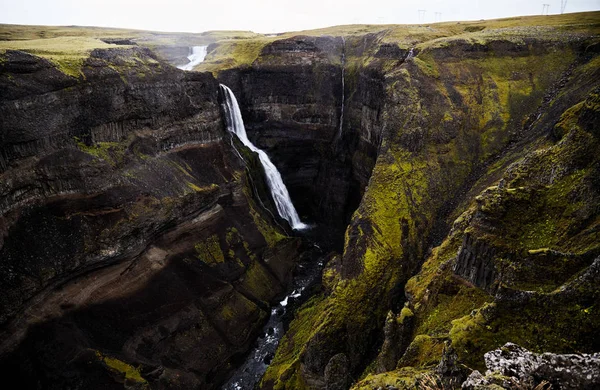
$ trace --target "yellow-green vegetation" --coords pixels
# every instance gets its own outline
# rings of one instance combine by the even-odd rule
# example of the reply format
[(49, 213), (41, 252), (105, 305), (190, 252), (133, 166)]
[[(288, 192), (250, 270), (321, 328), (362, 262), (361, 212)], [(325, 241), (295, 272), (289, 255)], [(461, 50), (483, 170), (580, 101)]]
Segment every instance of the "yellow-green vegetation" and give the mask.
[(453, 321), (450, 337), (460, 359), (471, 368), (483, 369), (483, 353), (498, 348), (510, 341), (537, 352), (552, 351), (571, 353), (584, 350), (588, 351), (596, 345), (594, 341), (595, 331), (600, 325), (597, 304), (590, 303), (571, 302), (550, 296), (529, 300), (515, 308), (505, 304), (490, 304), (471, 314)]
[(264, 219), (260, 212), (257, 211), (256, 206), (253, 200), (248, 196), (248, 202), (250, 206), (250, 213), (254, 221), (256, 226), (266, 241), (269, 247), (273, 247), (280, 241), (288, 237), (283, 234), (275, 227), (270, 223)]
[(287, 237), (271, 223), (270, 223), (263, 217), (251, 195), (252, 191), (249, 187), (248, 180), (246, 177), (246, 184), (244, 187), (244, 193), (248, 202), (249, 207), (249, 211), (253, 219), (256, 226), (270, 248), (274, 247), (279, 242)]
[[(363, 369), (367, 362), (357, 362), (372, 351), (390, 308), (393, 292), (403, 287), (410, 302), (396, 318), (413, 324), (412, 341), (394, 372), (367, 376), (355, 388), (369, 388), (391, 385), (401, 388), (419, 387), (419, 378), (440, 360), (445, 341), (451, 340), (462, 362), (473, 368), (483, 369), (483, 354), (511, 340), (533, 350), (578, 351), (594, 343), (600, 319), (595, 301), (578, 300), (576, 294), (593, 295), (588, 286), (579, 286), (573, 299), (564, 298), (559, 287), (575, 280), (600, 247), (597, 186), (598, 133), (597, 121), (600, 104), (598, 93), (566, 110), (553, 129), (544, 111), (538, 118), (537, 140), (527, 148), (493, 161), (523, 131), (540, 104), (548, 111), (572, 105), (571, 97), (544, 103), (544, 96), (556, 86), (569, 67), (582, 60), (572, 43), (600, 32), (600, 12), (584, 14), (414, 26), (341, 26), (301, 33), (305, 35), (346, 36), (346, 60), (347, 100), (355, 96), (361, 70), (373, 71), (382, 76), (386, 97), (380, 115), (385, 124), (370, 182), (346, 232), (343, 254), (328, 266), (323, 276), (325, 290), (300, 307), (262, 381), (266, 387), (303, 389), (307, 387), (308, 354), (324, 359), (344, 351), (353, 360), (353, 369)], [(515, 294), (515, 303), (494, 301), (493, 295), (455, 273), (454, 266), (467, 236), (492, 248), (491, 266), (501, 270), (494, 285)], [(298, 35), (290, 33), (275, 37), (221, 40), (197, 70), (214, 71), (278, 62), (276, 56), (261, 56), (262, 49), (272, 41)], [(253, 261), (247, 242), (231, 227), (224, 236), (212, 235), (195, 246), (199, 259), (212, 266), (220, 265), (243, 251)], [(251, 176), (239, 173), (254, 223), (270, 248), (285, 238), (259, 206), (250, 186)], [(271, 280), (260, 263), (250, 264), (243, 284), (261, 299), (268, 296)], [(460, 215), (446, 239), (428, 254), (435, 223), (450, 206)], [(237, 305), (228, 303), (218, 307), (221, 319), (231, 325), (233, 319), (255, 309), (252, 303), (240, 297)], [(415, 47), (419, 54), (412, 60), (377, 58), (375, 54), (384, 42), (404, 50)], [(576, 70), (572, 79), (598, 80), (598, 58)], [(454, 197), (463, 195), (474, 175), (485, 175), (457, 208)], [(110, 158), (111, 144), (87, 152), (105, 159)], [(250, 171), (257, 172), (250, 152), (241, 149)], [(375, 32), (374, 43), (367, 49), (363, 34)], [(353, 155), (355, 165), (370, 164), (365, 156)], [(316, 83), (321, 81), (320, 65), (314, 65)], [(183, 177), (192, 176), (186, 167), (177, 166)], [(574, 89), (583, 89), (587, 81), (579, 82)], [(190, 189), (201, 188), (187, 181)], [(338, 66), (337, 58), (327, 65)], [(411, 278), (423, 262), (420, 272)]]
[(259, 261), (254, 260), (247, 268), (241, 285), (245, 287), (249, 291), (251, 291), (254, 296), (264, 302), (268, 302), (273, 295), (273, 292), (280, 288), (275, 284), (278, 283)]
[[(406, 366), (418, 367), (430, 365), (441, 360), (443, 341), (448, 339), (453, 320), (467, 315), (487, 302), (492, 301), (492, 296), (455, 276), (452, 269), (448, 264), (456, 255), (460, 246), (461, 235), (457, 233), (445, 240), (441, 246), (434, 249), (432, 254), (423, 265), (421, 271), (407, 282), (405, 287), (406, 291), (412, 298), (416, 311), (415, 338), (399, 363), (399, 367)], [(455, 223), (455, 229), (464, 229), (466, 225), (462, 219)]]
[[(450, 285), (444, 286), (437, 293), (435, 297), (436, 305), (432, 310), (428, 312), (423, 321), (416, 330), (416, 334), (425, 334), (442, 336), (447, 335), (451, 327), (451, 321), (458, 316), (465, 315), (478, 308), (487, 301), (492, 300), (488, 294), (481, 290), (465, 284), (457, 286), (448, 280), (443, 280)], [(448, 289), (447, 294), (444, 294), (444, 287)], [(452, 291), (452, 288), (458, 288), (458, 292)]]
[[(238, 59), (232, 63), (236, 66), (251, 62), (252, 53), (260, 49), (255, 43), (250, 43), (247, 47), (241, 43), (245, 40), (258, 39), (258, 41), (266, 39), (264, 35), (246, 31), (211, 31), (197, 34), (189, 33), (168, 33), (126, 29), (68, 26), (36, 26), (4, 25), (0, 24), (0, 59), (2, 53), (8, 49), (24, 51), (47, 59), (54, 63), (60, 71), (70, 76), (77, 78), (83, 77), (81, 70), (83, 63), (89, 56), (92, 49), (100, 49), (132, 47), (127, 45), (106, 43), (101, 39), (120, 39), (130, 41), (137, 45), (151, 48), (178, 47), (189, 47), (210, 44), (216, 42), (222, 42), (228, 54)], [(130, 61), (132, 65), (136, 65), (135, 57), (122, 59)], [(139, 71), (138, 76), (142, 78), (147, 75)], [(153, 61), (147, 57), (144, 62)]]
[(186, 184), (189, 188), (195, 192), (203, 193), (206, 192), (211, 192), (218, 189), (219, 187), (217, 184), (213, 183), (207, 186), (201, 187), (191, 182), (186, 182)]
[(146, 380), (141, 376), (139, 368), (136, 368), (118, 359), (108, 356), (104, 354), (99, 351), (96, 351), (96, 357), (110, 370), (123, 377), (124, 382), (132, 382), (144, 389), (148, 388), (148, 384)]
[(424, 179), (425, 172), (430, 168), (425, 161), (416, 160), (403, 151), (390, 148), (384, 154), (380, 155), (371, 180), (360, 207), (353, 217), (354, 222), (347, 232), (344, 257), (356, 264), (346, 265), (356, 277), (339, 280), (329, 297), (310, 301), (304, 306), (296, 320), (292, 322), (290, 330), (281, 343), (277, 354), (264, 379), (275, 383), (275, 388), (291, 387), (291, 382), (280, 382), (281, 375), (286, 376), (285, 371), (298, 366), (300, 357), (307, 347), (306, 341), (317, 338), (319, 342), (312, 348), (335, 349), (344, 341), (338, 334), (347, 327), (367, 331), (385, 317), (387, 310), (381, 304), (381, 297), (395, 285), (402, 276), (400, 264), (403, 254), (403, 247), (395, 244), (404, 240), (416, 240), (417, 234), (414, 223), (427, 223), (411, 213), (428, 200), (427, 193), (428, 187)]
[[(267, 316), (266, 312), (258, 308), (258, 306), (243, 295), (232, 289), (230, 293), (222, 299), (219, 306), (215, 308), (214, 312), (215, 316), (213, 318), (225, 332), (241, 342), (245, 342), (254, 329), (256, 329), (256, 325), (262, 322)], [(240, 321), (249, 325), (245, 327), (240, 327)]]
[(560, 15), (542, 16), (529, 16), (473, 21), (430, 23), (419, 25), (343, 25), (311, 30), (288, 32), (279, 36), (283, 38), (299, 35), (320, 36), (345, 36), (384, 33), (384, 41), (414, 45), (416, 43), (443, 37), (459, 35), (465, 33), (475, 33), (487, 30), (534, 27), (543, 26), (555, 28), (564, 31), (586, 32), (599, 33), (600, 29), (598, 22), (600, 12), (587, 12)]
[(44, 39), (19, 40), (7, 41), (0, 41), (0, 54), (4, 52), (8, 49), (19, 50), (48, 59), (57, 66), (59, 70), (68, 75), (76, 78), (83, 77), (81, 70), (84, 60), (88, 58), (91, 51), (100, 48), (109, 48), (114, 46), (105, 43), (97, 39), (77, 36), (78, 37), (60, 37)]
[(429, 370), (423, 369), (418, 369), (411, 367), (405, 367), (396, 370), (379, 374), (372, 374), (355, 384), (351, 389), (354, 390), (368, 390), (392, 387), (401, 390), (437, 389), (442, 388), (436, 374)]
[[(510, 341), (535, 351), (551, 351), (570, 352), (594, 348), (593, 335), (600, 325), (595, 299), (589, 298), (597, 295), (597, 288), (580, 284), (573, 288), (576, 294), (564, 295), (564, 283), (576, 283), (576, 278), (590, 261), (589, 253), (598, 253), (600, 247), (597, 232), (600, 221), (590, 203), (597, 203), (597, 196), (590, 192), (593, 172), (589, 168), (597, 164), (598, 138), (581, 127), (584, 107), (598, 115), (597, 95), (592, 91), (586, 100), (565, 111), (554, 131), (563, 138), (555, 144), (547, 142), (508, 169), (504, 176), (504, 187), (492, 186), (483, 191), (472, 207), (455, 222), (453, 232), (440, 247), (435, 249), (419, 273), (407, 283), (406, 289), (415, 305), (417, 320), (416, 337), (431, 336), (450, 338), (462, 362), (473, 368), (483, 369), (483, 354)], [(503, 270), (502, 286), (516, 289), (516, 304), (509, 301), (492, 302), (492, 296), (454, 275), (451, 268), (465, 232), (478, 237), (499, 250), (493, 265)], [(474, 218), (483, 218), (496, 228), (489, 230), (481, 227), (480, 222), (472, 222)], [(414, 367), (432, 359), (419, 357), (407, 363)], [(538, 295), (522, 295), (518, 290), (538, 291)]]
[[(483, 162), (494, 155), (503, 147), (525, 118), (519, 117), (527, 109), (532, 110), (539, 105), (546, 91), (562, 74), (575, 59), (574, 53), (568, 50), (550, 52), (546, 54), (518, 56), (497, 55), (493, 54), (478, 58), (447, 58), (437, 59), (428, 48), (414, 61), (423, 75), (434, 79), (434, 86), (440, 91), (448, 107), (454, 108), (453, 115), (447, 113), (430, 113), (439, 117), (442, 127), (452, 127), (456, 115), (463, 121), (468, 121), (472, 137), (478, 137), (477, 148), (470, 147), (472, 153), (478, 153), (478, 159)], [(461, 101), (457, 107), (456, 92), (460, 95)], [(448, 81), (453, 87), (448, 88)], [(460, 149), (459, 154), (465, 154)]]
[(122, 39), (131, 39), (140, 45), (152, 47), (157, 46), (193, 46), (206, 45), (220, 40), (231, 39), (245, 39), (259, 37), (263, 35), (248, 31), (209, 31), (201, 33), (156, 32), (150, 31), (128, 29), (74, 26), (32, 26), (0, 24), (0, 41), (18, 41), (40, 39), (47, 39), (63, 37), (103, 38)]
[(202, 261), (208, 265), (213, 266), (224, 262), (225, 258), (220, 244), (219, 237), (215, 234), (210, 236), (204, 240), (196, 244), (195, 248), (198, 259)]
[[(341, 266), (327, 267), (323, 277), (327, 293), (302, 307), (292, 324), (262, 382), (277, 389), (305, 386), (300, 364), (305, 353), (326, 358), (343, 351), (349, 355), (363, 353), (365, 346), (361, 344), (376, 327), (383, 324), (387, 310), (385, 303), (393, 286), (403, 283), (425, 256), (424, 245), (440, 209), (465, 183), (476, 167), (493, 160), (525, 126), (528, 116), (540, 106), (546, 93), (553, 88), (577, 58), (571, 47), (538, 51), (524, 43), (529, 36), (540, 48), (564, 40), (574, 41), (576, 33), (564, 35), (566, 27), (578, 23), (572, 31), (590, 33), (596, 29), (600, 13), (585, 14), (583, 25), (573, 17), (553, 17), (545, 28), (532, 27), (542, 19), (519, 18), (484, 22), (438, 24), (429, 29), (417, 26), (379, 28), (381, 42), (395, 43), (405, 49), (414, 45), (421, 51), (416, 59), (405, 63), (376, 59), (347, 58), (348, 89), (355, 88), (352, 80), (362, 66), (379, 67), (385, 72), (387, 108), (382, 114), (386, 123), (386, 131), (368, 187), (347, 231)], [(507, 332), (496, 339), (473, 338), (471, 346), (464, 330), (488, 332), (472, 324), (459, 328), (458, 319), (464, 319), (495, 299), (492, 295), (454, 274), (453, 265), (464, 237), (476, 212), (488, 213), (481, 203), (465, 203), (460, 210), (469, 209), (456, 223), (452, 234), (429, 256), (420, 273), (408, 282), (406, 290), (414, 305), (415, 339), (403, 364), (420, 367), (436, 364), (442, 355), (443, 341), (451, 339), (461, 347), (460, 357), (471, 366), (480, 368), (484, 353), (515, 335), (515, 340), (535, 339), (527, 314), (543, 323), (542, 313), (549, 311), (556, 331), (554, 341), (545, 345), (561, 345), (559, 339), (565, 336), (559, 323), (571, 315), (576, 319), (578, 329), (597, 326), (576, 313), (593, 313), (596, 308), (568, 309), (564, 316), (548, 304), (532, 306), (528, 314), (519, 313), (524, 328), (518, 336), (511, 332), (508, 313), (488, 331), (496, 335), (502, 325)], [(490, 190), (489, 194), (498, 191), (498, 203), (506, 202), (501, 209), (491, 207), (503, 216), (499, 232), (491, 231), (494, 237), (520, 253), (545, 247), (580, 253), (596, 248), (592, 243), (593, 229), (570, 240), (566, 232), (572, 232), (575, 209), (582, 209), (591, 199), (581, 196), (581, 203), (574, 202), (586, 177), (581, 168), (553, 180), (551, 188), (542, 182), (530, 190), (516, 183)], [(572, 276), (584, 263), (570, 263), (563, 257), (551, 265)], [(594, 146), (590, 135), (568, 133), (576, 125), (564, 123), (562, 133)], [(516, 159), (513, 155), (490, 167), (491, 176), (499, 174)], [(327, 30), (333, 34), (352, 34), (352, 25)], [(563, 150), (556, 152), (571, 162), (585, 159)], [(539, 166), (557, 167), (558, 159), (540, 162)], [(476, 51), (478, 45), (491, 45), (486, 50)], [(532, 172), (532, 176), (549, 177), (541, 172)], [(491, 198), (484, 194), (483, 203)], [(555, 247), (562, 238), (564, 245)], [(581, 152), (581, 146), (571, 150)], [(352, 37), (345, 42), (354, 44)], [(547, 213), (540, 212), (550, 205)]]
[(103, 160), (109, 163), (113, 166), (116, 166), (122, 163), (129, 143), (123, 142), (97, 142), (90, 146), (79, 140), (79, 138), (75, 137), (76, 144), (79, 149), (95, 157)]
[[(599, 20), (600, 12), (588, 12), (582, 13), (546, 16), (531, 16), (479, 21), (457, 22), (449, 22), (419, 25), (345, 25), (305, 31), (287, 32), (274, 37), (264, 36), (245, 36), (243, 40), (227, 38), (219, 41), (217, 46), (211, 51), (204, 62), (198, 66), (195, 70), (210, 71), (216, 73), (225, 69), (250, 65), (255, 61), (262, 48), (272, 41), (300, 36), (344, 36), (347, 40), (347, 44), (352, 47), (354, 39), (357, 47), (363, 47), (362, 37), (366, 34), (377, 34), (379, 43), (397, 44), (400, 48), (407, 49), (414, 47), (421, 50), (443, 47), (459, 42), (468, 42), (472, 44), (483, 44), (495, 40), (509, 40), (516, 43), (524, 43), (523, 38), (534, 36), (539, 39), (557, 42), (569, 39), (578, 39), (581, 33), (589, 34), (593, 33), (600, 34)], [(357, 60), (367, 65), (371, 60), (372, 52), (360, 54), (357, 58), (353, 58), (351, 49), (347, 58), (347, 64)], [(421, 64), (422, 56), (414, 60), (418, 65), (422, 65), (424, 73), (436, 74), (430, 64)], [(544, 62), (538, 61), (539, 66), (543, 66)]]
[(586, 195), (594, 172), (591, 168), (595, 159), (594, 151), (600, 146), (597, 138), (580, 127), (577, 119), (583, 115), (584, 101), (565, 111), (554, 132), (562, 134), (563, 140), (555, 145), (542, 147), (531, 154), (529, 158), (513, 166), (509, 173), (507, 186), (502, 189), (495, 187), (486, 190), (479, 200), (481, 210), (499, 219), (498, 231), (485, 237), (500, 246), (507, 246), (515, 250), (532, 254), (539, 254), (539, 248), (548, 248), (575, 254), (583, 254), (598, 247), (598, 243), (591, 227), (574, 236), (573, 226), (577, 224), (582, 212), (592, 212), (587, 205), (592, 194)]
[(413, 340), (398, 363), (398, 367), (412, 367), (416, 368), (427, 367), (433, 367), (438, 365), (444, 348), (444, 343), (446, 339), (443, 337), (432, 337), (422, 334), (418, 334)]
[(304, 389), (309, 388), (299, 372), (300, 364), (299, 358), (307, 347), (307, 343), (313, 335), (314, 330), (312, 326), (318, 323), (318, 319), (324, 315), (323, 309), (324, 297), (320, 295), (315, 295), (304, 304), (295, 314), (294, 321), (291, 323), (290, 328), (284, 335), (281, 340), (274, 359), (278, 363), (272, 363), (269, 369), (261, 381), (262, 384), (269, 384), (275, 389)]
[(225, 40), (218, 42), (217, 46), (208, 54), (204, 62), (200, 63), (194, 70), (199, 71), (219, 71), (227, 69), (248, 66), (252, 64), (259, 56), (264, 47), (275, 40), (274, 38), (262, 37), (249, 39), (239, 40)]

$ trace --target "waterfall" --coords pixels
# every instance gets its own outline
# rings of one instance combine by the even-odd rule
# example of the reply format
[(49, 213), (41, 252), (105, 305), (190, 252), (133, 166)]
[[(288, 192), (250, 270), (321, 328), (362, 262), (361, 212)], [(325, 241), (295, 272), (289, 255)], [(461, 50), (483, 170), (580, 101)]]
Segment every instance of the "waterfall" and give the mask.
[(190, 49), (191, 52), (187, 58), (190, 62), (184, 65), (178, 66), (179, 69), (189, 71), (193, 70), (194, 67), (204, 61), (207, 54), (207, 46), (195, 46)]
[(270, 190), (278, 212), (281, 217), (289, 222), (290, 226), (296, 230), (306, 229), (308, 225), (302, 223), (290, 198), (289, 193), (283, 181), (280, 173), (264, 151), (258, 148), (248, 139), (239, 107), (234, 94), (227, 86), (221, 84), (220, 86), (225, 96), (225, 102), (224, 106), (228, 131), (232, 132), (239, 138), (242, 143), (252, 151), (257, 153), (264, 170), (268, 186)]
[(405, 61), (406, 61), (414, 57), (414, 48), (411, 48), (408, 53), (405, 59)]
[(341, 100), (341, 110), (339, 122), (338, 139), (340, 139), (342, 135), (344, 115), (345, 95), (345, 39), (342, 35), (343, 46), (342, 50), (341, 67), (341, 83), (342, 87)]

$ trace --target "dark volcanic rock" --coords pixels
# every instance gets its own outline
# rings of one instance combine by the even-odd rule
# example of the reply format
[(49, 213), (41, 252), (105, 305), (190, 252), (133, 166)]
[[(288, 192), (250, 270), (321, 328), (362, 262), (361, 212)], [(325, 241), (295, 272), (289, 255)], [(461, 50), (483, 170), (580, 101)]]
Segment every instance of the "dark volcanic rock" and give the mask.
[(485, 359), (488, 370), (484, 377), (477, 371), (472, 373), (462, 386), (463, 389), (480, 389), (493, 388), (493, 383), (507, 388), (522, 388), (526, 386), (532, 388), (546, 381), (555, 389), (595, 389), (600, 387), (600, 354), (555, 354), (551, 353), (535, 354), (512, 343), (508, 343), (501, 348), (485, 354)]
[(190, 51), (190, 47), (186, 46), (158, 46), (153, 48), (153, 51), (170, 63), (175, 66), (183, 65), (189, 63), (188, 57), (191, 53)]
[[(251, 67), (220, 72), (218, 78), (235, 92), (240, 103), (248, 134), (255, 144), (267, 151), (280, 170), (294, 202), (302, 215), (343, 229), (359, 202), (374, 165), (381, 136), (381, 110), (384, 100), (383, 77), (376, 69), (360, 69), (355, 72), (344, 71), (345, 91), (342, 91), (342, 55), (345, 50), (349, 51), (346, 55), (356, 55), (357, 45), (351, 47), (341, 38), (301, 36), (274, 42), (266, 46)], [(340, 123), (342, 104), (345, 108), (343, 124)]]
[(332, 357), (325, 368), (324, 377), (326, 388), (326, 390), (346, 390), (351, 382), (349, 368), (349, 361), (345, 354), (341, 353)]
[(462, 245), (458, 253), (454, 268), (454, 272), (473, 283), (475, 285), (483, 289), (492, 290), (496, 287), (496, 281), (497, 272), (494, 260), (499, 255), (498, 250), (482, 240), (478, 240), (467, 233), (464, 237)]
[(100, 40), (104, 42), (109, 44), (120, 45), (129, 45), (136, 46), (137, 44), (133, 39), (129, 38), (101, 38)]
[(299, 241), (285, 236), (266, 211), (259, 208), (258, 194), (249, 183), (251, 173), (238, 158), (222, 122), (218, 98), (218, 84), (210, 74), (181, 72), (165, 63), (147, 49), (138, 48), (94, 50), (82, 66), (79, 78), (68, 76), (47, 60), (10, 50), (0, 62), (0, 222), (0, 336), (0, 359), (4, 378), (16, 378), (26, 388), (120, 388), (124, 387), (214, 388), (225, 378), (231, 358), (247, 351), (269, 314), (268, 304), (286, 288), (297, 254)]

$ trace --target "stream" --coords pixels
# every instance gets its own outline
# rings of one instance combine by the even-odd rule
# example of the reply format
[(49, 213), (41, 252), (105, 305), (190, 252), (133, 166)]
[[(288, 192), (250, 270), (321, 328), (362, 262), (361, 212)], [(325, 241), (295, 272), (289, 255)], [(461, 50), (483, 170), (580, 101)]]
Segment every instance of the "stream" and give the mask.
[(203, 62), (207, 54), (207, 46), (195, 46), (190, 48), (190, 52), (187, 58), (190, 61), (186, 64), (178, 66), (179, 69), (189, 71), (193, 71), (194, 67)]
[(285, 327), (293, 317), (293, 312), (312, 295), (312, 287), (319, 282), (325, 258), (327, 254), (318, 243), (308, 238), (308, 247), (303, 253), (295, 271), (289, 292), (279, 303), (271, 308), (271, 315), (255, 344), (255, 346), (247, 356), (245, 360), (233, 373), (229, 380), (222, 386), (222, 390), (252, 390), (260, 380), (274, 356), (280, 340), (285, 331)]

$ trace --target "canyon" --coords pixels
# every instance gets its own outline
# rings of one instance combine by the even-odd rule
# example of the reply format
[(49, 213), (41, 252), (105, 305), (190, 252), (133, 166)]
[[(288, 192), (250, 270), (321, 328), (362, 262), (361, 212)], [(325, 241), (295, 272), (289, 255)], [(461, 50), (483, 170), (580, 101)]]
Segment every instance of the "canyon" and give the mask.
[[(43, 36), (31, 36), (34, 27), (2, 26), (0, 34), (0, 80), (0, 365), (4, 377), (23, 388), (50, 389), (217, 389), (227, 383), (265, 336), (263, 327), (276, 315), (280, 339), (264, 363), (264, 373), (246, 388), (297, 389), (458, 388), (477, 371), (485, 372), (487, 354), (512, 342), (534, 353), (574, 354), (598, 352), (600, 279), (600, 12), (415, 26), (345, 26), (272, 36), (244, 33), (168, 36), (130, 31), (100, 31), (76, 39), (77, 49), (65, 48), (66, 33), (46, 28)], [(260, 154), (264, 151), (280, 175), (299, 219), (282, 218)], [(232, 133), (230, 91), (237, 101), (248, 139)], [(560, 377), (531, 377), (534, 386), (544, 380), (561, 389)]]

